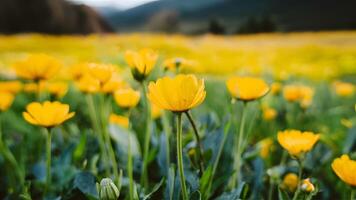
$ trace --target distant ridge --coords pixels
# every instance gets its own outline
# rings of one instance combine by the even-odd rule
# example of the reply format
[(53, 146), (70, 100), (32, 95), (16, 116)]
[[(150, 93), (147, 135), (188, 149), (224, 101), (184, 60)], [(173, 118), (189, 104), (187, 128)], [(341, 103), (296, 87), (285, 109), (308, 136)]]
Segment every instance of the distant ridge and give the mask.
[[(283, 32), (296, 31), (338, 30), (356, 29), (356, 0), (344, 0), (340, 1), (334, 0), (161, 0), (159, 1), (151, 2), (131, 9), (119, 12), (112, 12), (105, 17), (108, 21), (116, 30), (121, 32), (142, 31), (165, 31), (164, 29), (160, 30), (160, 26), (151, 26), (152, 24), (165, 22), (163, 18), (175, 16), (174, 20), (177, 20), (175, 31), (191, 34), (209, 31), (209, 24), (211, 20), (216, 20), (226, 29), (226, 33), (233, 33), (242, 28), (251, 25), (255, 19), (263, 20), (267, 19), (268, 23), (273, 23), (274, 30)], [(154, 21), (157, 17), (159, 20)], [(172, 22), (168, 20), (168, 23)]]
[(0, 0), (0, 33), (10, 34), (15, 33), (36, 32), (54, 34), (82, 34), (97, 33), (112, 32), (113, 30), (107, 22), (92, 8), (84, 5), (75, 5), (63, 0)]

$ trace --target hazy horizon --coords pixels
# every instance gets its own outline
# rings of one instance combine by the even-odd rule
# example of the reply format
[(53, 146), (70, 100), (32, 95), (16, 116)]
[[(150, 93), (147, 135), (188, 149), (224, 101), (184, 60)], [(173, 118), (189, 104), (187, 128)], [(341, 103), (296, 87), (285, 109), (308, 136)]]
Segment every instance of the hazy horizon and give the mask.
[(157, 1), (155, 0), (66, 0), (68, 1), (76, 3), (81, 3), (85, 4), (89, 6), (96, 7), (112, 7), (123, 10), (128, 9), (144, 4), (148, 2)]

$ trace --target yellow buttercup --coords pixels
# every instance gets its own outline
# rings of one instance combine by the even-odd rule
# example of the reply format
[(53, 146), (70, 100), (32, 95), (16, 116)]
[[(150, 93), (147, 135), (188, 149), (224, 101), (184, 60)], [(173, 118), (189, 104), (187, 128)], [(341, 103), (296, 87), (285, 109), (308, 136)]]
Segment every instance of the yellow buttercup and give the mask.
[(162, 109), (154, 104), (152, 102), (151, 105), (151, 115), (152, 119), (156, 119), (160, 117), (162, 114)]
[(45, 90), (49, 92), (49, 93), (54, 95), (58, 98), (62, 97), (67, 93), (68, 89), (68, 84), (65, 82), (50, 82), (45, 84)]
[(100, 81), (94, 78), (88, 74), (86, 74), (77, 81), (76, 80), (76, 85), (80, 91), (84, 92), (85, 93), (95, 93), (100, 91)]
[(302, 85), (288, 85), (283, 88), (283, 95), (286, 100), (290, 102), (299, 102), (302, 107), (305, 108), (309, 106), (312, 102), (313, 97), (314, 93), (314, 90), (310, 87)]
[(199, 105), (204, 101), (206, 94), (205, 87), (203, 79), (199, 79), (193, 75), (178, 75), (173, 78), (169, 77), (159, 78), (156, 82), (152, 82), (148, 85), (149, 89), (148, 97), (152, 103), (159, 107), (163, 109), (168, 110), (175, 112), (183, 112), (191, 109)]
[(275, 82), (271, 84), (271, 93), (274, 95), (276, 95), (280, 93), (282, 86), (282, 84), (278, 82)]
[(125, 55), (125, 59), (127, 63), (131, 68), (133, 73), (134, 78), (139, 81), (141, 81), (147, 77), (154, 67), (158, 58), (158, 54), (153, 51), (154, 50), (148, 49), (142, 49), (138, 52), (134, 51), (126, 51)]
[(301, 189), (304, 191), (309, 193), (314, 191), (315, 189), (315, 187), (311, 182), (309, 178), (305, 179), (304, 179), (301, 184)]
[(45, 80), (53, 78), (58, 72), (61, 68), (61, 66), (60, 62), (56, 59), (52, 57), (45, 54), (33, 54), (28, 57), (28, 58), (24, 60), (14, 64), (14, 66), (17, 76), (21, 78), (38, 81), (39, 80)]
[(344, 97), (352, 96), (353, 95), (355, 90), (355, 86), (353, 84), (345, 82), (337, 81), (333, 84), (334, 88), (334, 89), (337, 95)]
[(7, 92), (15, 94), (21, 90), (22, 88), (22, 83), (19, 81), (4, 81), (0, 82), (0, 91), (3, 92)]
[(296, 156), (309, 151), (313, 148), (314, 144), (319, 140), (320, 136), (319, 134), (315, 134), (311, 132), (302, 132), (298, 130), (287, 130), (283, 131), (279, 131), (277, 137), (278, 141), (282, 147), (288, 151), (291, 155)]
[(283, 179), (282, 186), (290, 191), (290, 192), (294, 192), (297, 188), (299, 181), (298, 176), (294, 173), (289, 173), (285, 175)]
[(28, 104), (26, 108), (26, 112), (23, 112), (23, 116), (25, 120), (31, 124), (44, 127), (53, 127), (61, 124), (65, 121), (73, 117), (75, 113), (73, 112), (69, 112), (69, 105), (60, 103), (61, 102), (55, 101), (56, 102), (45, 101), (44, 103), (34, 102)]
[(102, 84), (103, 84), (109, 81), (114, 73), (116, 69), (116, 68), (114, 65), (108, 64), (90, 63), (89, 66), (88, 71), (91, 76), (97, 80)]
[(258, 146), (260, 149), (260, 156), (263, 158), (267, 158), (271, 150), (271, 148), (273, 144), (273, 140), (270, 138), (266, 138), (258, 142)]
[(333, 170), (340, 179), (346, 183), (352, 186), (356, 187), (356, 162), (355, 160), (351, 160), (348, 155), (345, 154), (340, 157), (341, 158), (337, 158), (332, 162), (332, 166), (331, 164)]
[(267, 94), (269, 90), (269, 86), (267, 84), (263, 79), (251, 77), (232, 77), (227, 80), (226, 83), (228, 90), (233, 97), (240, 100), (245, 101), (251, 101), (262, 97)]
[(11, 105), (14, 99), (14, 95), (12, 93), (8, 92), (1, 92), (0, 90), (0, 111), (4, 111), (8, 109)]
[(110, 123), (115, 124), (116, 124), (125, 128), (128, 128), (129, 126), (129, 118), (121, 115), (111, 114), (110, 113), (109, 119)]
[(100, 91), (104, 93), (113, 93), (118, 90), (126, 88), (128, 88), (128, 84), (120, 78), (116, 76), (113, 76), (112, 78), (103, 85), (101, 86)]
[(277, 114), (278, 114), (276, 110), (272, 108), (268, 107), (264, 108), (261, 110), (263, 111), (262, 115), (264, 120), (269, 121), (270, 121), (276, 118)]
[(190, 67), (194, 66), (194, 62), (183, 58), (175, 57), (177, 58), (171, 58), (164, 60), (163, 65), (164, 69), (167, 70), (175, 71), (179, 69), (179, 68), (186, 67)]
[(121, 89), (116, 92), (115, 91), (114, 98), (118, 106), (125, 108), (130, 108), (135, 107), (138, 103), (140, 99), (140, 93), (130, 88), (126, 88), (128, 89)]

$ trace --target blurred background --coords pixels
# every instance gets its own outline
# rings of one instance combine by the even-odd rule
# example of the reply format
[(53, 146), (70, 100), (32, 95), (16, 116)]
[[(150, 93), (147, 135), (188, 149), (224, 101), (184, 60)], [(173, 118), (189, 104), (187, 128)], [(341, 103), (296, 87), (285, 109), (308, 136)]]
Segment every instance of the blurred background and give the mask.
[(332, 30), (349, 30), (356, 29), (356, 0), (351, 0), (0, 0), (0, 33), (7, 34), (32, 32), (54, 34), (75, 34), (144, 32), (180, 33), (192, 35), (209, 33), (218, 34), (239, 34), (273, 32), (317, 31)]

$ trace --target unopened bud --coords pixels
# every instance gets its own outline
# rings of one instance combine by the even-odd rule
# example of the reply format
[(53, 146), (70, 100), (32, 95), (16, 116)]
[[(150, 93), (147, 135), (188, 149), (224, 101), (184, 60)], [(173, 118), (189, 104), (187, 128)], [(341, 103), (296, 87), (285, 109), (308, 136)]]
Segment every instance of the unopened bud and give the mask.
[(113, 182), (110, 178), (105, 178), (101, 180), (100, 184), (100, 186), (98, 182), (97, 185), (97, 190), (99, 195), (99, 199), (102, 200), (117, 200), (120, 194), (120, 192), (116, 185)]
[(301, 189), (306, 192), (313, 192), (315, 189), (314, 185), (311, 183), (309, 178), (305, 179), (302, 181)]

